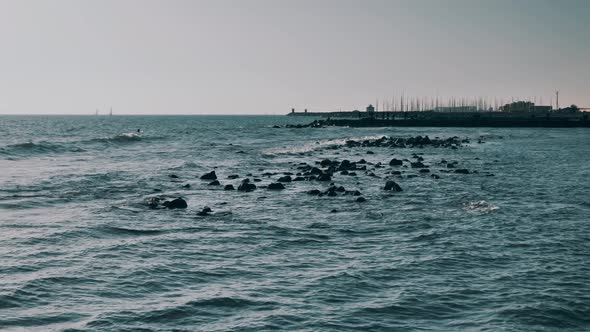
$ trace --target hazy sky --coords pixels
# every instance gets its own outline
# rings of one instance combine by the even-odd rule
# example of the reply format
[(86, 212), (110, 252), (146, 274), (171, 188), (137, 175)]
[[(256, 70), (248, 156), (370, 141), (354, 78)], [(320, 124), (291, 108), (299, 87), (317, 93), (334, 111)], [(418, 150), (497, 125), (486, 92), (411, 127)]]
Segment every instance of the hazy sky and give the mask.
[(296, 109), (324, 110), (360, 108), (376, 100), (402, 93), (418, 96), (453, 96), (542, 97), (546, 105), (556, 89), (560, 89), (560, 104), (590, 107), (590, 0), (374, 0), (298, 0), (172, 1), (92, 0), (52, 1), (0, 0), (0, 113), (29, 114), (34, 113), (91, 114), (98, 108), (105, 114), (112, 105), (115, 114), (198, 114), (245, 113), (281, 114)]

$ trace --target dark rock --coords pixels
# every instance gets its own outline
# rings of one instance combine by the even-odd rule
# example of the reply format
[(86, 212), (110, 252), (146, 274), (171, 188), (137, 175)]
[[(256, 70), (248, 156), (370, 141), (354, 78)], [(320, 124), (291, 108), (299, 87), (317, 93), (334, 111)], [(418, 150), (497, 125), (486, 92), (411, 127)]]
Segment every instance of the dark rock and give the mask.
[(419, 161), (417, 162), (412, 162), (411, 165), (412, 168), (426, 168), (427, 166), (421, 162)]
[(357, 164), (367, 164), (367, 161), (364, 159), (362, 159), (358, 161)]
[(316, 167), (314, 167), (310, 170), (310, 174), (320, 175), (323, 174), (323, 171)]
[(253, 181), (256, 182), (260, 182), (263, 180), (256, 178), (254, 178)]
[(339, 211), (335, 209), (334, 209), (329, 212), (331, 213), (336, 213)]
[(181, 187), (186, 188), (187, 188), (187, 189), (191, 187), (191, 185), (190, 184), (186, 184)]
[(344, 170), (339, 173), (342, 175), (347, 175), (350, 173), (346, 170)]
[(291, 182), (292, 180), (291, 176), (288, 175), (286, 176), (281, 177), (276, 181), (281, 182)]
[(225, 184), (224, 190), (235, 190), (234, 186), (230, 184), (226, 185)]
[(248, 182), (243, 182), (243, 183), (239, 185), (237, 190), (239, 191), (246, 192), (250, 192), (256, 189), (257, 187), (256, 185)]
[(317, 189), (314, 189), (307, 192), (307, 193), (311, 195), (317, 195), (321, 194), (321, 191)]
[(171, 174), (167, 176), (170, 178), (176, 179), (179, 178), (178, 176), (174, 174)]
[(332, 197), (339, 195), (334, 191), (328, 191), (326, 194), (327, 196)]
[(200, 177), (200, 179), (207, 180), (216, 180), (217, 178), (215, 171), (211, 171), (211, 172), (205, 174)]
[(285, 189), (285, 186), (281, 183), (272, 183), (268, 185), (268, 189), (271, 190), (281, 190)]
[(340, 192), (344, 192), (346, 191), (344, 187), (342, 186), (341, 186), (337, 188), (336, 187), (335, 191)]
[(291, 181), (305, 181), (305, 178), (300, 176), (298, 176), (296, 177)]
[(403, 165), (403, 161), (395, 158), (393, 158), (389, 163), (390, 166), (399, 166)]
[(239, 175), (233, 174), (235, 175), (230, 175), (226, 178), (231, 179), (235, 179), (239, 178)]
[(374, 152), (372, 151), (367, 151), (367, 154), (374, 154)]
[(220, 184), (221, 183), (217, 180), (215, 180), (207, 184), (210, 186), (219, 186)]
[(356, 168), (356, 164), (351, 163), (349, 160), (343, 160), (340, 164), (338, 168), (339, 171), (346, 170), (352, 170)]
[(188, 207), (187, 203), (184, 199), (180, 198), (178, 198), (168, 202), (164, 202), (164, 206), (165, 206), (169, 209), (184, 209)]
[(320, 164), (321, 167), (327, 167), (331, 165), (332, 165), (332, 161), (328, 159), (325, 159), (321, 161)]
[(324, 174), (320, 175), (317, 179), (319, 181), (325, 182), (330, 181), (331, 181), (331, 177), (330, 176), (326, 174)]
[(366, 199), (365, 198), (361, 196), (362, 197), (358, 197), (356, 200), (356, 202), (363, 203), (361, 202), (366, 202)]
[(392, 181), (387, 181), (384, 187), (384, 190), (386, 190), (400, 192), (402, 191), (402, 189), (396, 182)]
[(206, 206), (207, 207), (204, 207), (201, 211), (196, 214), (199, 216), (207, 216), (212, 212), (211, 208), (210, 208)]
[(453, 172), (455, 173), (462, 174), (469, 174), (469, 170), (465, 169), (457, 169)]
[(431, 171), (428, 169), (420, 169), (419, 173), (428, 173)]
[(435, 179), (440, 179), (440, 176), (436, 174), (431, 174), (431, 177)]

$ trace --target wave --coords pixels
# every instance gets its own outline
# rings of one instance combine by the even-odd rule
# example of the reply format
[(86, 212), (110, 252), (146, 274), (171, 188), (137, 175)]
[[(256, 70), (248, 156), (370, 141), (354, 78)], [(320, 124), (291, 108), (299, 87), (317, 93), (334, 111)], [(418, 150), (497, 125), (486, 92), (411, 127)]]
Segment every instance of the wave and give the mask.
[(75, 145), (42, 141), (43, 142), (32, 143), (34, 142), (19, 143), (5, 146), (0, 148), (0, 155), (3, 155), (11, 157), (25, 157), (39, 155), (58, 153), (77, 153), (86, 152), (86, 150)]
[(111, 143), (109, 142), (119, 143), (123, 143), (140, 141), (145, 138), (140, 134), (138, 133), (123, 133), (110, 137), (106, 137), (96, 138), (86, 141), (87, 142), (104, 142)]
[(86, 152), (89, 151), (81, 147), (88, 144), (98, 143), (109, 144), (124, 144), (149, 140), (156, 140), (166, 138), (156, 136), (146, 137), (137, 133), (123, 133), (108, 137), (95, 138), (83, 140), (64, 142), (52, 142), (46, 141), (18, 143), (0, 147), (0, 154), (9, 157), (28, 157), (38, 155), (69, 153), (79, 153)]
[(479, 200), (481, 201), (472, 201), (464, 204), (464, 209), (467, 211), (483, 214), (486, 214), (491, 213), (499, 209), (499, 207), (492, 204), (484, 200)]
[(350, 140), (358, 141), (371, 140), (375, 140), (383, 137), (383, 135), (374, 135), (372, 136), (350, 137), (346, 138), (332, 139), (325, 139), (316, 141), (312, 143), (308, 143), (301, 145), (297, 145), (289, 147), (274, 148), (265, 150), (261, 153), (265, 156), (273, 156), (284, 155), (299, 154), (311, 152), (327, 148), (343, 146), (347, 144), (345, 143)]
[(162, 230), (137, 229), (133, 229), (121, 227), (104, 227), (100, 230), (102, 231), (109, 234), (116, 235), (129, 235), (133, 236), (152, 235), (158, 235), (166, 233), (166, 231)]

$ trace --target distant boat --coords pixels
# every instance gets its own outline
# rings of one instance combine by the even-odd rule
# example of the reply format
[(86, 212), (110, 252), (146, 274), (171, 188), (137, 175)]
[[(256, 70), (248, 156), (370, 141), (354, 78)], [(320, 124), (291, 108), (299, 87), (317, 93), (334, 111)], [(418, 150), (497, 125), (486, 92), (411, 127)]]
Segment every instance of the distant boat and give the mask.
[(95, 116), (98, 116), (99, 114), (98, 108), (95, 112)]
[(112, 111), (112, 107), (110, 110), (109, 116), (112, 116), (113, 115)]

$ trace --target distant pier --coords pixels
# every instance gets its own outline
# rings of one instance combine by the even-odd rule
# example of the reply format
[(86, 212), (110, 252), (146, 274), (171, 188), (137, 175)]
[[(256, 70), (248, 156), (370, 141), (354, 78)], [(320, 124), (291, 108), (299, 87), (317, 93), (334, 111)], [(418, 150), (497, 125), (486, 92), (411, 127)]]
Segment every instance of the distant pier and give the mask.
[(333, 125), (338, 126), (363, 127), (412, 126), (435, 127), (590, 127), (590, 112), (582, 112), (587, 108), (579, 108), (574, 105), (565, 109), (554, 110), (549, 106), (536, 106), (535, 103), (519, 101), (501, 106), (499, 110), (479, 110), (474, 106), (440, 107), (434, 110), (398, 111), (376, 111), (371, 104), (363, 111), (307, 112), (297, 112), (293, 109), (287, 116), (307, 116), (327, 119), (314, 121), (313, 126)]

